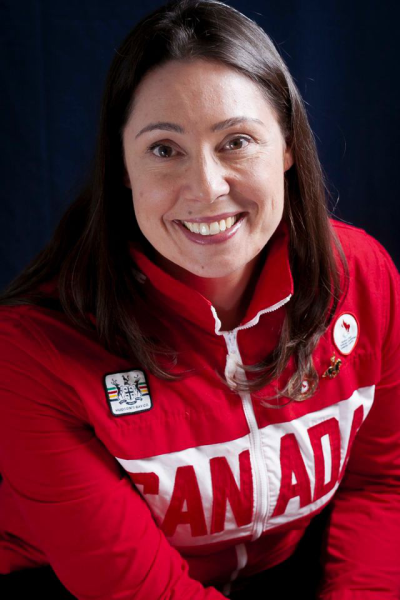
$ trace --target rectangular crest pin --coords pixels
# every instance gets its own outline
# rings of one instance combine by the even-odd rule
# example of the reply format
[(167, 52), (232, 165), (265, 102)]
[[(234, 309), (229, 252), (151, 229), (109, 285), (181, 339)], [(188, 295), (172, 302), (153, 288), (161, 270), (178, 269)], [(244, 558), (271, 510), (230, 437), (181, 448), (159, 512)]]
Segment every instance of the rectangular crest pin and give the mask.
[(104, 378), (104, 386), (111, 411), (114, 416), (123, 416), (147, 411), (152, 408), (152, 402), (148, 385), (145, 374), (142, 370), (131, 370), (117, 373), (106, 374)]

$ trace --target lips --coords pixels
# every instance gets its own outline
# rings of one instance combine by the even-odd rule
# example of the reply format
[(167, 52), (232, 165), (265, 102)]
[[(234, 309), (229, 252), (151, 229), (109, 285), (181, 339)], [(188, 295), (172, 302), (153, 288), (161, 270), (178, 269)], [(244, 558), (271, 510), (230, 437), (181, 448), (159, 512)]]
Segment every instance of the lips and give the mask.
[(204, 217), (200, 219), (189, 221), (181, 221), (175, 220), (174, 222), (186, 237), (191, 241), (202, 245), (207, 244), (221, 243), (231, 238), (239, 229), (243, 223), (247, 213), (238, 213), (231, 215), (219, 215), (215, 217)]

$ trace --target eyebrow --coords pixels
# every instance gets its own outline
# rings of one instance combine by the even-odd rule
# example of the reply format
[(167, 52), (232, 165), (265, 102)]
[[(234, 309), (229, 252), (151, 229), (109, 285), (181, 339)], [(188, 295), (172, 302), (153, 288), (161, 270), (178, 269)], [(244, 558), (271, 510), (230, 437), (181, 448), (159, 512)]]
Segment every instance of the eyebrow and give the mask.
[[(260, 119), (251, 117), (240, 116), (236, 117), (230, 118), (213, 125), (210, 130), (213, 132), (220, 131), (236, 125), (238, 125), (244, 122), (254, 122), (258, 124), (265, 125)], [(186, 131), (179, 125), (174, 123), (168, 122), (155, 122), (147, 125), (139, 131), (135, 138), (136, 139), (141, 135), (146, 132), (157, 130), (162, 130), (171, 131), (183, 134)]]

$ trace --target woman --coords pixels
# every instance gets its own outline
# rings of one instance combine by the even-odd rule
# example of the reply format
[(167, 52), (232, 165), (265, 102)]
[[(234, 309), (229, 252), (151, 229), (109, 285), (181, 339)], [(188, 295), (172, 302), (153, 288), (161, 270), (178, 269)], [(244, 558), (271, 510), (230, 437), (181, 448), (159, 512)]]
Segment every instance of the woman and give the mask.
[(2, 374), (0, 468), (2, 474), (0, 572), (50, 564), (64, 585), (79, 599), (181, 599), (257, 597), (254, 586), (265, 571), (260, 598), (278, 581), (280, 599), (294, 593), (285, 580), (300, 573), (286, 568), (310, 521), (325, 507), (330, 507), (321, 550), (322, 576), (317, 596), (324, 600), (394, 600), (400, 592), (399, 407), (398, 274), (382, 247), (363, 232), (328, 220), (320, 166), (302, 102), (286, 68), (266, 34), (239, 12), (219, 2), (190, 0), (164, 6), (138, 24), (115, 55), (106, 86), (96, 162), (90, 183), (60, 224), (51, 243), (8, 289), (3, 298), (1, 337)]

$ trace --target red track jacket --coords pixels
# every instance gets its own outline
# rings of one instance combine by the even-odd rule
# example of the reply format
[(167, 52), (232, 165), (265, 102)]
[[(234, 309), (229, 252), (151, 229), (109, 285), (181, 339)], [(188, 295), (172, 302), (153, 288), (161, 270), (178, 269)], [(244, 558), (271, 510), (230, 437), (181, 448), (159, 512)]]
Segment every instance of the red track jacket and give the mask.
[[(183, 375), (178, 381), (165, 382), (142, 370), (141, 365), (109, 354), (93, 337), (76, 331), (59, 311), (33, 307), (2, 308), (0, 312), (0, 470), (4, 479), (0, 487), (0, 573), (49, 562), (65, 586), (80, 600), (216, 600), (225, 597), (213, 585), (228, 592), (229, 582), (270, 567), (290, 557), (312, 517), (330, 502), (332, 508), (323, 555), (324, 578), (320, 596), (322, 600), (399, 600), (400, 594), (400, 287), (398, 273), (383, 248), (363, 231), (335, 223), (348, 261), (350, 276), (348, 292), (314, 354), (314, 363), (320, 377), (318, 392), (311, 398), (279, 409), (264, 407), (258, 394), (238, 393), (223, 382), (222, 373), (231, 381), (239, 363), (255, 364), (277, 344), (286, 306), (294, 292), (289, 266), (286, 234), (277, 230), (244, 322), (232, 332), (222, 332), (216, 311), (204, 297), (164, 273), (137, 250), (132, 251), (146, 302), (159, 308), (157, 328), (179, 355), (173, 371)], [(262, 392), (272, 397), (275, 388), (271, 385)], [(290, 363), (282, 381), (293, 371)]]

